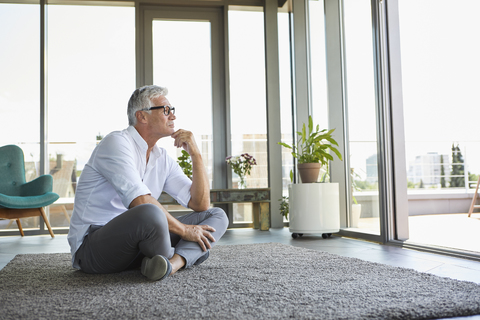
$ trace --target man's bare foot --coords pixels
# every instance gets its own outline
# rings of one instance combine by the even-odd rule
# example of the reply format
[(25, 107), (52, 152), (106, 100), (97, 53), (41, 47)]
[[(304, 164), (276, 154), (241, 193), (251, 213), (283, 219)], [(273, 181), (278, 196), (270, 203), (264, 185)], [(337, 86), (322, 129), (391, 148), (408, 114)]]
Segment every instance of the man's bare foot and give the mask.
[(181, 256), (177, 254), (173, 254), (175, 255), (170, 259), (169, 260), (172, 266), (172, 272), (169, 274), (172, 275), (176, 272), (181, 268), (185, 266), (186, 262), (184, 258)]

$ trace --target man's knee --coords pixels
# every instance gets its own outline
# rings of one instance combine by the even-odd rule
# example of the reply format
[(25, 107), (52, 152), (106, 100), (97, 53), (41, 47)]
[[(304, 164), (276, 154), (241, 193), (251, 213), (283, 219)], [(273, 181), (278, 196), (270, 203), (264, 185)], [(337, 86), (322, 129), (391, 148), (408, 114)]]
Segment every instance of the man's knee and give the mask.
[(210, 209), (212, 217), (214, 217), (220, 221), (222, 226), (226, 229), (228, 228), (229, 222), (227, 215), (224, 210), (218, 207), (214, 207)]
[(143, 204), (134, 208), (134, 212), (136, 220), (142, 225), (147, 226), (151, 226), (155, 228), (161, 227), (168, 226), (168, 222), (165, 213), (157, 206), (153, 204)]

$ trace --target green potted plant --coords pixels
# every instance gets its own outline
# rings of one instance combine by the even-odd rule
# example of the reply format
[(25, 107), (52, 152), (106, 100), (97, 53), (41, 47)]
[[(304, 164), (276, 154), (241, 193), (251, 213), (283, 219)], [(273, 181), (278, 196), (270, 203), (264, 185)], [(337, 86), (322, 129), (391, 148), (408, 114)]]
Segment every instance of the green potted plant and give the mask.
[(288, 219), (289, 209), (289, 197), (285, 196), (283, 196), (280, 200), (279, 198), (280, 204), (280, 214), (286, 219)]
[(185, 150), (181, 150), (181, 154), (182, 153), (177, 159), (177, 163), (179, 164), (183, 171), (185, 175), (191, 179), (192, 179), (192, 173), (193, 175), (192, 168), (193, 170), (191, 159), (189, 154)]
[(302, 182), (307, 183), (316, 182), (322, 165), (326, 167), (326, 171), (328, 172), (328, 162), (334, 160), (333, 156), (329, 153), (330, 150), (334, 152), (341, 161), (342, 157), (340, 153), (334, 146), (338, 146), (338, 143), (333, 139), (332, 134), (335, 129), (328, 130), (326, 129), (320, 130), (318, 125), (316, 126), (316, 130), (314, 130), (313, 121), (311, 116), (309, 116), (308, 131), (304, 122), (302, 130), (297, 132), (298, 139), (296, 145), (291, 146), (282, 142), (277, 142), (282, 146), (292, 150), (292, 156), (298, 160), (297, 168), (298, 168)]

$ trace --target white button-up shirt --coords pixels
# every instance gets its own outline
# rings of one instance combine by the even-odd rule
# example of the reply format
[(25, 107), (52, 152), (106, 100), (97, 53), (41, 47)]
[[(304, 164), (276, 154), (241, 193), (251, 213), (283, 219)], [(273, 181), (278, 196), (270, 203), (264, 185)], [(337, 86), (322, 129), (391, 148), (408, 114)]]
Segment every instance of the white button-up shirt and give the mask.
[(80, 269), (75, 263), (75, 253), (81, 245), (91, 225), (104, 225), (108, 222), (128, 209), (131, 202), (139, 196), (149, 194), (157, 200), (163, 190), (179, 202), (182, 206), (187, 207), (191, 197), (190, 193), (191, 181), (184, 173), (175, 160), (168, 156), (165, 149), (155, 146), (150, 154), (148, 165), (146, 162), (147, 144), (134, 127), (130, 126), (126, 129), (113, 132), (104, 137), (94, 150), (82, 173), (77, 186), (68, 239), (71, 249), (73, 267)]

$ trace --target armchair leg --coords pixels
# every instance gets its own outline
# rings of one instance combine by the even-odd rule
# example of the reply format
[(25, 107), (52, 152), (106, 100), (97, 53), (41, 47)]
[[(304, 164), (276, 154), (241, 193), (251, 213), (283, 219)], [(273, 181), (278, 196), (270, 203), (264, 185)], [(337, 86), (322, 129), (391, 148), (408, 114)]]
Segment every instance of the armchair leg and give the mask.
[(17, 220), (15, 219), (10, 219), (10, 220), (6, 228), (4, 229), (9, 229), (13, 222)]
[(71, 222), (70, 217), (66, 209), (65, 205), (62, 205), (61, 208), (63, 212), (69, 223)]
[(19, 218), (15, 220), (17, 221), (16, 222), (19, 230), (22, 237), (24, 237), (24, 234), (22, 226)]
[(41, 215), (47, 227), (52, 238), (54, 238), (55, 237), (48, 220), (47, 218), (43, 207), (39, 208), (39, 209), (41, 213)]
[(19, 228), (21, 235), (24, 236), (24, 235), (19, 218), (23, 218), (43, 216), (42, 217), (47, 227), (52, 238), (55, 237), (50, 225), (49, 220), (48, 220), (43, 207), (41, 208), (34, 208), (18, 209), (0, 208), (0, 218), (5, 219), (12, 219), (17, 221), (17, 225)]

